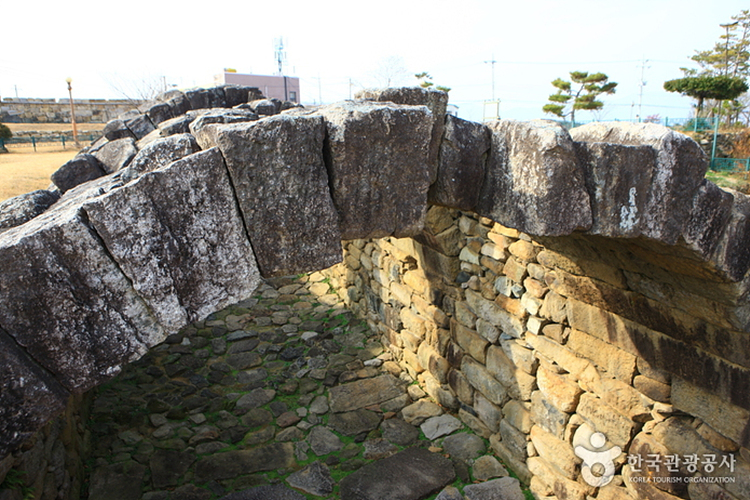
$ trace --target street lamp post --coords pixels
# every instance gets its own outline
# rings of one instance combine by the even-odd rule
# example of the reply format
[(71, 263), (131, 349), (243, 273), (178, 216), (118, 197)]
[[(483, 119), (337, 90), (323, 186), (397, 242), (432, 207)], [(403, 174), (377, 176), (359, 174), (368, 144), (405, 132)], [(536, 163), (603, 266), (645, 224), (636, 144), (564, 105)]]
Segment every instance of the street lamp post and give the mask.
[(72, 88), (71, 84), (73, 79), (69, 77), (66, 79), (69, 95), (69, 99), (71, 110), (71, 120), (73, 132), (74, 141), (76, 148), (80, 149), (80, 145), (78, 139), (77, 127), (75, 115), (75, 109), (73, 100), (72, 95)]

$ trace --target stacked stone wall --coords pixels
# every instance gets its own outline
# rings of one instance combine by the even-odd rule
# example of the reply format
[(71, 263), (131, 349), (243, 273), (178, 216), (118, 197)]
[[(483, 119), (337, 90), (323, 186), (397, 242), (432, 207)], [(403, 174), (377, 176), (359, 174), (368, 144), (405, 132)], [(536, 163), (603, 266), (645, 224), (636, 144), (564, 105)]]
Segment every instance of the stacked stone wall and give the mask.
[[(0, 103), (0, 122), (9, 123), (69, 123), (71, 119), (71, 107), (68, 99), (24, 99), (4, 98)], [(105, 123), (129, 111), (136, 110), (142, 102), (124, 99), (120, 100), (88, 99), (74, 99), (76, 121), (80, 123)]]
[[(733, 336), (737, 347), (746, 334), (732, 328), (732, 317), (722, 313), (720, 287), (679, 293), (675, 284), (689, 282), (692, 276), (671, 271), (676, 257), (657, 252), (642, 260), (644, 241), (620, 241), (617, 247), (592, 237), (536, 239), (473, 213), (433, 206), (428, 211), (424, 233), (418, 237), (346, 241), (343, 262), (327, 271), (348, 306), (380, 333), (382, 342), (414, 380), (441, 405), (451, 410), (478, 434), (488, 439), (494, 451), (527, 483), (537, 498), (578, 499), (750, 498), (750, 454), (747, 449), (748, 410), (731, 402), (729, 379), (701, 380), (709, 365), (742, 363), (746, 351), (725, 349)], [(622, 449), (614, 455), (615, 476), (604, 486), (594, 487), (583, 476), (584, 463), (575, 446), (589, 447), (593, 432), (603, 433), (607, 440), (600, 450)], [(704, 331), (721, 331), (722, 343), (707, 338), (679, 339), (678, 322), (704, 325)], [(675, 341), (683, 348), (689, 339), (699, 345), (677, 358), (668, 351)], [(668, 460), (681, 460), (678, 466), (664, 463)], [(654, 275), (663, 278), (658, 287)]]
[(85, 430), (85, 423), (88, 418), (91, 395), (78, 395), (70, 398), (63, 413), (49, 422), (13, 453), (5, 456), (0, 462), (0, 500), (25, 500), (29, 498), (45, 500), (76, 500), (82, 498), (85, 462), (89, 453), (89, 437)]

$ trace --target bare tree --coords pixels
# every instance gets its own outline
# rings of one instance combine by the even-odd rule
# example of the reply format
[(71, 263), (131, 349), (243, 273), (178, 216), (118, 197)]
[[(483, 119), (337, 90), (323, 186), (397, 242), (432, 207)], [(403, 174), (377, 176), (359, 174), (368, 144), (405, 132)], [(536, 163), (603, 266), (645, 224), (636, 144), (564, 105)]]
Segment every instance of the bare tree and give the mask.
[(405, 85), (409, 79), (410, 73), (406, 68), (403, 58), (400, 56), (390, 56), (380, 60), (377, 67), (372, 76), (378, 87), (392, 87)]

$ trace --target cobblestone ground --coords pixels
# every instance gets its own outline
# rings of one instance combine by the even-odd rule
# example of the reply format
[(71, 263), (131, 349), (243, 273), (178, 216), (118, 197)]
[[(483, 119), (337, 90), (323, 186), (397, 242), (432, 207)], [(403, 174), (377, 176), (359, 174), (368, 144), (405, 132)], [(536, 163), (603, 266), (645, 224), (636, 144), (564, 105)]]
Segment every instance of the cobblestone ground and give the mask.
[[(417, 447), (436, 456), (450, 458), (449, 474), (437, 467), (435, 480), (416, 492), (393, 493), (392, 498), (489, 499), (514, 480), (487, 450), (486, 442), (469, 432), (462, 423), (433, 402), (394, 361), (364, 323), (347, 311), (319, 272), (300, 277), (276, 279), (261, 285), (252, 298), (223, 310), (171, 337), (99, 390), (92, 403), (89, 428), (91, 448), (85, 497), (91, 500), (188, 500), (272, 498), (358, 498), (357, 487), (374, 492), (361, 498), (387, 498), (389, 489), (398, 487), (398, 477), (410, 488), (430, 474), (429, 470), (417, 471), (420, 480), (408, 477), (409, 460), (404, 466), (397, 461), (404, 450)], [(378, 460), (402, 470), (393, 477), (359, 477)], [(511, 498), (524, 498), (514, 482)], [(489, 497), (477, 488), (489, 487)]]

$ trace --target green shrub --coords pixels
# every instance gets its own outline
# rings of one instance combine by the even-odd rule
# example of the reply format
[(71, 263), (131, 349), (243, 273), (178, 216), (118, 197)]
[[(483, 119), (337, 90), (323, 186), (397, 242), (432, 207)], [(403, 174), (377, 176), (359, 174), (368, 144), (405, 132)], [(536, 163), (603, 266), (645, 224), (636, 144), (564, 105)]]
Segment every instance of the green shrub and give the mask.
[(12, 137), (12, 133), (10, 129), (5, 125), (1, 123), (0, 124), (0, 139), (6, 140), (11, 138)]

